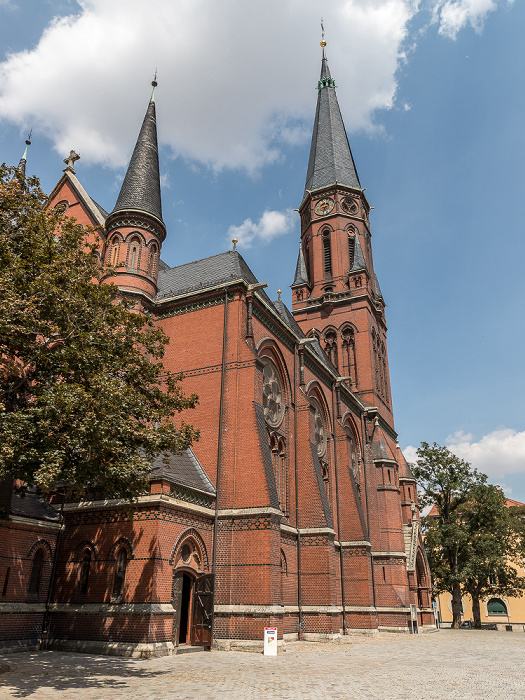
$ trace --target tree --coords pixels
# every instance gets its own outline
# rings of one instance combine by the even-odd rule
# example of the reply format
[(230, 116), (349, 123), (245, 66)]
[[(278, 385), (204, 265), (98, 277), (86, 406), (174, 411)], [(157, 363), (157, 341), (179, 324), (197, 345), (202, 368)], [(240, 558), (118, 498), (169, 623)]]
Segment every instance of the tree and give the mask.
[(492, 485), (485, 484), (476, 486), (470, 492), (468, 501), (460, 509), (461, 523), (467, 534), (466, 545), (460, 554), (464, 579), (462, 590), (471, 595), (474, 627), (481, 629), (480, 600), (488, 596), (522, 596), (525, 589), (525, 578), (520, 576), (515, 565), (522, 565), (524, 550), (524, 538), (525, 530), (521, 513), (506, 506), (506, 499), (500, 488)]
[(110, 496), (131, 498), (147, 488), (150, 459), (162, 450), (181, 451), (198, 438), (198, 431), (184, 422), (175, 427), (173, 420), (176, 414), (197, 404), (197, 395), (185, 396), (180, 388), (181, 377), (165, 370), (161, 362), (169, 338), (156, 326), (148, 314), (121, 297), (116, 286), (101, 282), (108, 270), (101, 266), (96, 243), (89, 243), (97, 237), (60, 212), (46, 209), (46, 199), (35, 177), (26, 179), (17, 171), (0, 165), (0, 480), (11, 477), (48, 491), (61, 481), (78, 494), (95, 487)]
[(467, 546), (468, 534), (462, 523), (461, 508), (469, 499), (473, 488), (485, 484), (487, 477), (476, 470), (467, 462), (459, 458), (447, 449), (434, 443), (432, 447), (423, 441), (417, 451), (418, 457), (417, 464), (413, 466), (413, 471), (422, 492), (419, 498), (421, 506), (435, 506), (436, 513), (423, 519), (425, 530), (425, 542), (431, 571), (433, 578), (433, 590), (435, 594), (446, 591), (452, 594), (453, 627), (458, 628), (461, 623), (461, 587), (465, 580), (465, 560), (463, 555)]

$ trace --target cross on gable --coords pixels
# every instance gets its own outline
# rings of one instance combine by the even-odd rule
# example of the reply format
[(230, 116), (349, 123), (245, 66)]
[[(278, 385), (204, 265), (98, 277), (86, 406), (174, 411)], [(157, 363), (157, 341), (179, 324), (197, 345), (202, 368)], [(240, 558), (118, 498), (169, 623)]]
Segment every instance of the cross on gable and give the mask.
[(71, 150), (69, 156), (65, 158), (63, 162), (67, 165), (66, 166), (65, 170), (69, 170), (74, 173), (75, 172), (74, 167), (73, 168), (75, 162), (80, 159), (80, 155), (75, 152), (74, 150)]

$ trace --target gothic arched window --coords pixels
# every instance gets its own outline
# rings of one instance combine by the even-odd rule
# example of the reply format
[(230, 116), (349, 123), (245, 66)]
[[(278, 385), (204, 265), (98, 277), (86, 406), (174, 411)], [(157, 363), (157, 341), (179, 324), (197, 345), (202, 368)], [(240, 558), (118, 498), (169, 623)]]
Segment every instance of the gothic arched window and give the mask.
[(287, 505), (287, 488), (286, 449), (285, 442), (282, 438), (279, 442), (279, 454), (278, 479), (277, 486), (281, 510), (286, 514), (288, 510)]
[(273, 427), (279, 426), (284, 418), (285, 404), (284, 393), (279, 371), (273, 362), (268, 358), (264, 357), (262, 360), (264, 364), (263, 377), (263, 406), (265, 419), (268, 424)]
[(350, 377), (350, 382), (353, 387), (357, 387), (357, 378), (356, 355), (354, 329), (348, 327), (343, 329), (341, 335), (342, 341), (343, 373), (346, 376)]
[(311, 285), (312, 282), (311, 270), (310, 255), (310, 244), (308, 240), (307, 240), (304, 246), (304, 256), (306, 267), (307, 272), (308, 280)]
[(324, 414), (320, 404), (316, 399), (310, 399), (311, 409), (311, 424), (312, 442), (317, 445), (317, 452), (320, 457), (326, 452), (327, 442), (327, 429)]
[(140, 248), (141, 250), (140, 242), (138, 238), (133, 238), (129, 244), (128, 257), (128, 267), (135, 269), (139, 269), (140, 259)]
[(355, 478), (357, 476), (358, 466), (358, 456), (357, 452), (356, 443), (352, 433), (348, 427), (345, 431), (347, 438), (347, 454), (348, 464), (351, 469)]
[(83, 553), (82, 558), (80, 569), (79, 583), (78, 592), (83, 595), (87, 593), (92, 554), (89, 548), (86, 548)]
[(324, 339), (324, 349), (329, 359), (336, 368), (338, 368), (337, 336), (336, 332), (331, 329), (325, 332)]
[(332, 257), (331, 248), (330, 231), (327, 229), (322, 232), (323, 248), (323, 260), (324, 274), (325, 278), (332, 278)]
[(28, 592), (31, 593), (36, 594), (40, 592), (44, 560), (44, 549), (39, 547), (34, 556), (32, 566)]
[(126, 547), (121, 547), (116, 554), (116, 560), (115, 575), (113, 589), (113, 597), (119, 599), (123, 596), (125, 578), (128, 561), (128, 553)]
[(349, 271), (352, 269), (354, 261), (355, 247), (355, 232), (352, 230), (348, 230), (348, 240), (349, 262)]
[(157, 245), (153, 244), (150, 249), (148, 264), (148, 275), (153, 276), (156, 270), (157, 262)]
[(117, 235), (112, 240), (108, 251), (108, 255), (107, 259), (109, 264), (114, 267), (118, 264), (119, 260), (119, 251), (120, 241)]

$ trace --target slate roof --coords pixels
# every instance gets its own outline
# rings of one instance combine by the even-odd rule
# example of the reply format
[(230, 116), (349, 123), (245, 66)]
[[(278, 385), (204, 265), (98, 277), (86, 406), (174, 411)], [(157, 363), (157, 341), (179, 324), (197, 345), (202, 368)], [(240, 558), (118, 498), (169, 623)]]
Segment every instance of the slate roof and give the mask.
[(302, 246), (300, 246), (299, 251), (295, 274), (294, 280), (291, 286), (292, 288), (297, 285), (309, 284), (309, 281), (305, 262), (303, 253)]
[(256, 278), (238, 251), (231, 250), (226, 252), (171, 268), (159, 269), (157, 300), (193, 291), (227, 282), (236, 279), (243, 279), (250, 284), (258, 283)]
[[(357, 188), (361, 187), (336, 96), (335, 87), (327, 85), (322, 87), (320, 82), (316, 112), (314, 124), (305, 188), (305, 197), (309, 191), (330, 185), (336, 182), (345, 185)], [(321, 71), (321, 79), (331, 77), (326, 57), (323, 49), (323, 55)]]
[(156, 456), (152, 463), (152, 470), (149, 478), (156, 479), (164, 478), (172, 483), (194, 488), (212, 495), (216, 493), (215, 487), (207, 475), (191, 448), (188, 448), (180, 454), (165, 452)]
[(158, 219), (162, 220), (161, 194), (159, 168), (155, 103), (152, 99), (149, 103), (143, 123), (113, 212), (136, 210), (152, 214)]
[(371, 445), (371, 449), (372, 455), (374, 460), (389, 460), (396, 461), (394, 456), (392, 453), (380, 428), (377, 428)]
[(358, 235), (356, 233), (354, 240), (354, 253), (353, 264), (350, 272), (355, 272), (367, 269), (366, 264), (360, 243)]
[(59, 521), (60, 517), (56, 510), (48, 503), (44, 499), (38, 492), (36, 488), (31, 487), (27, 489), (25, 496), (13, 492), (10, 510), (11, 514), (18, 516), (40, 520), (53, 521)]

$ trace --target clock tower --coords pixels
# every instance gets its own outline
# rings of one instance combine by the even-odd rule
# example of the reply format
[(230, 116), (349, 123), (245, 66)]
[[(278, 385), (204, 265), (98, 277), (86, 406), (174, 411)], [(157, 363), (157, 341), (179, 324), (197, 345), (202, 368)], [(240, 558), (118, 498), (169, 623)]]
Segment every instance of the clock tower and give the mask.
[(318, 96), (304, 196), (299, 209), (301, 220), (301, 243), (294, 282), (291, 286), (293, 316), (307, 335), (316, 335), (332, 363), (365, 405), (377, 406), (381, 415), (393, 427), (386, 342), (385, 305), (373, 267), (369, 217), (370, 207), (359, 179), (337, 100), (334, 81), (330, 74), (325, 51), (326, 42), (322, 41), (322, 64), (318, 90)]

